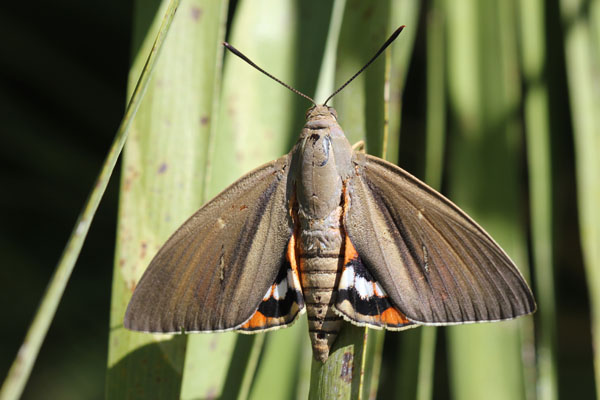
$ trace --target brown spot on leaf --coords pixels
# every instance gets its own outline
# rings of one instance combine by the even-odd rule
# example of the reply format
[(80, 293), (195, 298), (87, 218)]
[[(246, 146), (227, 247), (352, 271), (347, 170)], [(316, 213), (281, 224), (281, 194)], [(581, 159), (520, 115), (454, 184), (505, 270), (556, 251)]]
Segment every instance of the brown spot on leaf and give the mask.
[(134, 181), (135, 180), (140, 176), (140, 172), (135, 169), (131, 167), (128, 167), (124, 181), (123, 190), (125, 191), (129, 191)]
[(233, 95), (232, 95), (228, 97), (227, 107), (227, 111), (228, 115), (232, 117), (236, 115), (237, 111), (236, 107), (238, 101), (237, 96)]
[(143, 241), (142, 240), (140, 254), (140, 258), (145, 258), (147, 250), (147, 242)]
[(374, 7), (372, 6), (370, 6), (363, 12), (362, 17), (365, 20), (369, 20), (372, 16), (374, 12)]
[(200, 120), (200, 122), (202, 126), (206, 126), (209, 122), (210, 121), (210, 117), (208, 116), (202, 116)]
[(213, 386), (212, 386), (207, 390), (205, 399), (209, 400), (216, 399), (218, 394), (219, 394), (217, 387)]
[(168, 167), (166, 163), (162, 163), (159, 167), (157, 172), (159, 173), (157, 174), (164, 174), (162, 173), (166, 172), (167, 168)]
[(270, 140), (275, 138), (275, 136), (276, 136), (274, 131), (270, 129), (267, 129), (264, 133), (264, 137), (266, 140)]
[(345, 352), (343, 355), (341, 372), (340, 377), (343, 381), (347, 383), (351, 383), (352, 381), (353, 363), (353, 354), (350, 352)]
[(243, 162), (245, 157), (244, 158), (244, 153), (241, 151), (236, 151), (235, 156), (237, 162)]
[(195, 6), (191, 8), (191, 13), (192, 19), (196, 22), (199, 20), (203, 13), (203, 10), (200, 8)]

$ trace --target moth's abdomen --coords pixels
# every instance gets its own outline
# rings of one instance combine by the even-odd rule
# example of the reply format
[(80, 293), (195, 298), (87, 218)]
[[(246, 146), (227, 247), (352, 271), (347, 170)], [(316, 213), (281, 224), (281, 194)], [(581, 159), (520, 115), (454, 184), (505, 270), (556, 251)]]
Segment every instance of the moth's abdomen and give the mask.
[(328, 217), (321, 219), (309, 219), (300, 212), (299, 216), (300, 230), (296, 253), (301, 284), (303, 292), (308, 319), (309, 333), (315, 357), (323, 363), (328, 357), (330, 349), (342, 326), (342, 319), (332, 310), (336, 300), (335, 296), (343, 262), (343, 233), (340, 226), (342, 207), (338, 206)]

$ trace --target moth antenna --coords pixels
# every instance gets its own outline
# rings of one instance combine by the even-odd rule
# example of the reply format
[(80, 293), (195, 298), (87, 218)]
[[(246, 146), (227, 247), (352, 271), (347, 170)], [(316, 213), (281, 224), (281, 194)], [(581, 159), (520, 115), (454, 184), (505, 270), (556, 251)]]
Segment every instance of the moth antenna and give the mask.
[(403, 25), (396, 29), (396, 30), (387, 40), (372, 58), (356, 73), (347, 81), (332, 94), (327, 98), (323, 105), (326, 105), (331, 98), (333, 97), (343, 89), (359, 75), (384, 51), (398, 36), (405, 27), (405, 25)]
[(285, 83), (269, 73), (257, 65), (253, 62), (241, 52), (227, 42), (223, 42), (223, 44), (227, 49), (240, 58), (256, 69), (264, 74), (282, 85), (293, 92), (307, 99), (316, 106), (316, 102), (310, 97), (304, 94), (298, 90)]

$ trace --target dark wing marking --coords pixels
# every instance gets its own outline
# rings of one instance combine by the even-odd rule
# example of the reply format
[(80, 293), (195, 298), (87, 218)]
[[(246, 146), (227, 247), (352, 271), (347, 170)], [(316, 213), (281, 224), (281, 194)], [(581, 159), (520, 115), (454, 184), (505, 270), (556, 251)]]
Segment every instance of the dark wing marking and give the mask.
[(257, 310), (248, 321), (237, 329), (243, 333), (251, 333), (280, 328), (291, 325), (297, 318), (304, 309), (304, 301), (297, 271), (292, 268), (290, 262), (287, 260), (281, 268), (273, 284), (268, 289)]
[(338, 288), (335, 306), (336, 312), (349, 322), (359, 326), (366, 326), (377, 329), (385, 328), (391, 330), (401, 330), (417, 326), (409, 320), (390, 303), (388, 295), (378, 282), (371, 275), (357, 254), (343, 266)]
[(345, 219), (345, 227), (364, 264), (386, 291), (394, 305), (413, 321), (426, 324), (445, 324), (509, 319), (535, 311), (535, 302), (527, 284), (512, 261), (485, 231), (449, 200), (398, 167), (378, 158), (355, 153), (356, 174), (348, 180), (349, 205)]
[(129, 329), (148, 332), (219, 331), (234, 329), (248, 320), (257, 309), (268, 289), (274, 281), (285, 260), (286, 246), (292, 234), (292, 223), (288, 210), (286, 190), (288, 170), (288, 156), (284, 156), (249, 173), (233, 184), (189, 218), (171, 237), (159, 251), (140, 280), (127, 309), (124, 324)]

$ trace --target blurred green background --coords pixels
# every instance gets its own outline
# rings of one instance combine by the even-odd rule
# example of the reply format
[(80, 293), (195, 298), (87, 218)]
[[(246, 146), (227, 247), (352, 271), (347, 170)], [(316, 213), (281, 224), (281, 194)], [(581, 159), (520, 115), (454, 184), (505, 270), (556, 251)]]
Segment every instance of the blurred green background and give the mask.
[[(132, 54), (133, 4), (119, 1), (78, 2), (61, 0), (51, 3), (3, 2), (0, 7), (0, 131), (4, 142), (0, 152), (2, 182), (0, 240), (3, 259), (0, 271), (0, 302), (3, 306), (0, 354), (0, 375), (4, 377), (12, 362), (78, 214), (100, 168), (123, 113)], [(572, 106), (568, 80), (564, 5), (557, 0), (548, 0), (542, 17), (545, 24), (543, 49), (547, 60), (543, 75), (548, 84), (552, 196), (551, 220), (557, 308), (558, 387), (561, 398), (594, 398), (595, 392), (590, 315), (580, 239)], [(96, 399), (104, 397), (109, 328), (109, 318), (120, 171), (118, 167), (99, 210), (79, 260), (22, 398)], [(427, 118), (428, 41), (431, 37), (432, 1), (422, 2), (416, 23), (408, 26), (416, 35), (402, 98), (402, 121), (398, 160), (402, 167), (424, 180)], [(517, 172), (521, 189), (518, 207), (527, 235), (529, 265), (533, 265), (529, 197), (528, 151), (524, 132), (525, 108), (520, 101), (512, 114), (518, 124), (512, 168)], [(451, 102), (447, 109), (448, 135), (441, 192), (447, 193), (450, 185), (459, 192), (448, 173), (461, 150), (454, 147), (458, 136), (452, 136), (461, 124)], [(445, 329), (438, 329), (434, 391), (434, 398), (450, 398)], [(386, 336), (379, 393), (385, 393), (395, 385), (394, 368), (402, 341)], [(527, 91), (526, 71), (518, 70), (511, 75), (518, 91)], [(598, 7), (598, 1), (583, 1), (578, 9), (583, 15)], [(229, 5), (229, 22), (236, 13), (236, 1)], [(501, 63), (493, 49), (490, 63)], [(403, 47), (402, 35), (393, 46)], [(442, 97), (452, 97), (446, 87)], [(444, 51), (461, 53), (450, 46)], [(262, 65), (272, 72), (277, 66)], [(535, 291), (535, 272), (530, 280)], [(296, 117), (297, 131), (303, 122)], [(594, 50), (599, 53), (600, 39)]]

